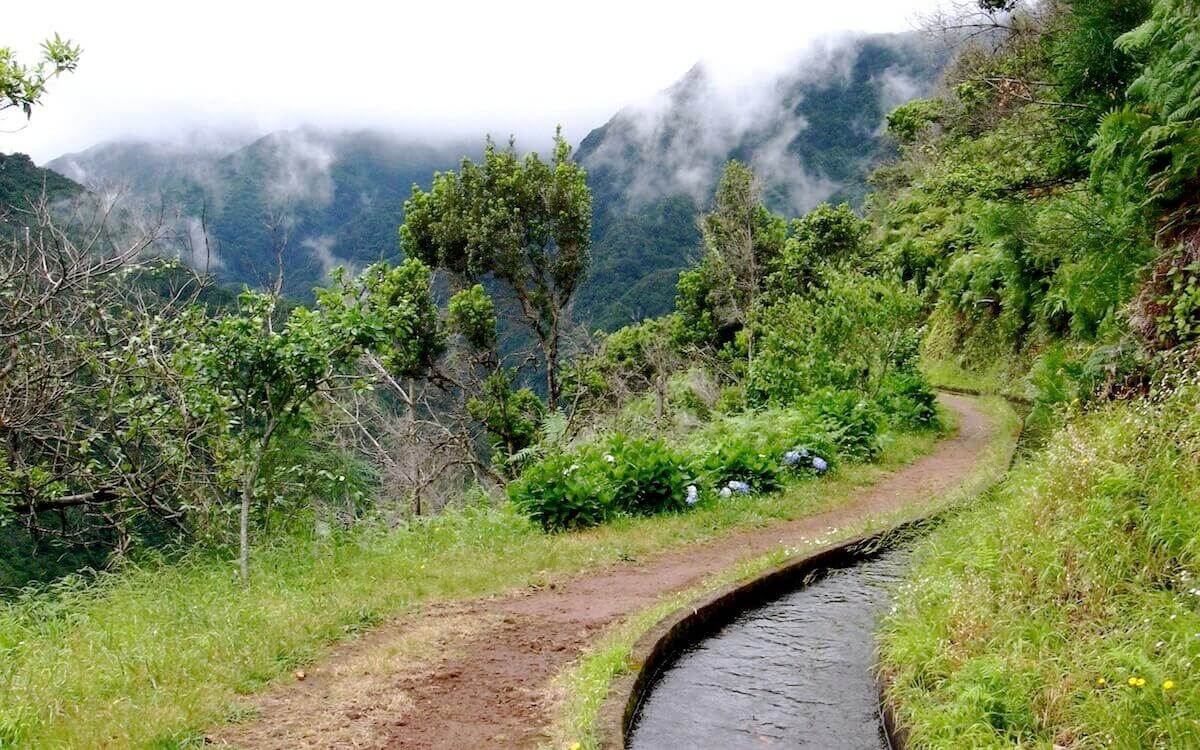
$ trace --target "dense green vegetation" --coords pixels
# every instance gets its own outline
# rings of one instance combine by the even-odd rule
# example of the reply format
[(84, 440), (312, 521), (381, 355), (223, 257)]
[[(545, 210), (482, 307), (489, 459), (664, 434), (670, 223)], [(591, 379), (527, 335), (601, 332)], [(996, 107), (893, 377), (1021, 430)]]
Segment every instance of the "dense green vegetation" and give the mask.
[[(13, 212), (30, 211), (36, 204), (43, 193), (52, 200), (62, 199), (76, 194), (82, 189), (76, 183), (52, 171), (38, 168), (29, 157), (23, 154), (0, 155), (0, 207), (4, 207), (6, 213)], [(19, 221), (13, 220), (10, 225), (8, 217), (0, 215), (0, 219), (10, 226), (16, 226)]]
[[(900, 604), (884, 625), (881, 654), (887, 689), (916, 747), (1032, 745), (1170, 747), (1196, 745), (1197, 692), (1188, 675), (1196, 654), (1197, 411), (1196, 346), (1200, 330), (1200, 33), (1195, 0), (1049, 0), (1033, 4), (981, 0), (942, 20), (961, 46), (933, 97), (904, 103), (887, 116), (888, 139), (876, 134), (888, 75), (926, 81), (940, 66), (878, 39), (852, 45), (847, 74), (786, 90), (784, 119), (810, 122), (786, 141), (783, 154), (844, 188), (838, 199), (803, 212), (756, 153), (778, 139), (778, 121), (695, 158), (720, 174), (710, 198), (660, 187), (638, 204), (643, 167), (671, 173), (707, 90), (698, 71), (669, 93), (673, 103), (648, 160), (622, 117), (585, 142), (578, 160), (560, 137), (550, 160), (485, 143), (481, 159), (435, 175), (441, 153), (409, 165), (420, 176), (377, 193), (361, 188), (397, 166), (384, 160), (334, 158), (308, 135), (267, 139), (211, 165), (229, 189), (212, 220), (227, 278), (262, 282), (234, 300), (176, 261), (179, 235), (161, 228), (82, 232), (49, 207), (19, 220), (30, 230), (1, 236), (0, 331), (0, 538), (13, 541), (1, 570), (21, 587), (45, 557), (107, 568), (10, 593), (0, 613), (0, 746), (180, 745), (228, 714), (235, 695), (254, 691), (330, 642), (425, 600), (481, 594), (708, 537), (726, 529), (804, 515), (844, 499), (853, 483), (930, 447), (941, 426), (930, 381), (1020, 394), (1033, 400), (1027, 455), (1005, 483), (924, 541)], [(400, 217), (403, 259), (334, 271), (306, 305), (284, 299), (326, 272), (287, 276), (297, 244), (344, 220), (362, 231), (304, 249), (306, 259), (377, 260)], [(585, 725), (635, 628), (630, 624), (580, 667), (578, 721)], [(26, 160), (6, 158), (0, 179), (8, 201), (44, 181)], [(568, 324), (572, 305), (588, 306), (611, 333), (576, 336)], [(859, 214), (855, 176), (885, 154)], [(175, 187), (193, 209), (208, 201), (207, 187), (182, 181)]]
[(1196, 386), (1191, 383), (1157, 401), (1110, 405), (1076, 418), (976, 509), (963, 514), (920, 545), (913, 574), (881, 636), (885, 663), (902, 721), (912, 728), (915, 747), (1006, 747), (1012, 745), (1082, 747), (1191, 747), (1200, 743), (1196, 720), (1200, 706), (1193, 665), (1200, 656), (1196, 539), (1200, 537), (1200, 515), (1194, 506), (1200, 483), (1195, 458), (1200, 447)]
[(889, 116), (889, 127), (903, 146), (903, 158), (877, 172), (870, 210), (881, 258), (924, 297), (931, 313), (923, 350), (927, 371), (942, 381), (1000, 389), (1033, 397), (1031, 451), (996, 492), (920, 544), (917, 566), (882, 634), (883, 671), (914, 747), (1189, 747), (1200, 743), (1192, 668), (1198, 649), (1194, 578), (1197, 398), (1194, 382), (1198, 275), (1196, 205), (1200, 7), (1186, 0), (1082, 3), (1065, 0), (999, 12), (985, 4), (971, 22), (994, 28), (1004, 43), (965, 51), (949, 71), (943, 96), (906, 105)]
[(330, 536), (283, 536), (255, 551), (250, 595), (241, 589), (226, 554), (198, 549), (181, 561), (139, 559), (98, 577), (66, 578), (45, 591), (32, 590), (0, 606), (0, 747), (179, 747), (201, 742), (205, 728), (245, 716), (238, 699), (321, 655), (327, 646), (427, 602), (488, 594), (539, 583), (763, 524), (796, 518), (837, 506), (862, 486), (934, 447), (935, 433), (884, 436), (886, 448), (881, 464), (844, 466), (822, 481), (791, 480), (782, 492), (751, 496), (730, 503), (706, 497), (693, 511), (649, 518), (621, 517), (599, 528), (566, 535), (549, 535), (507, 506), (477, 494), (463, 507), (389, 528), (361, 523), (354, 531)]
[[(703, 494), (773, 490), (785, 469), (780, 461), (792, 450), (796, 469), (824, 468), (830, 460), (868, 460), (879, 452), (875, 437), (882, 426), (918, 431), (938, 427), (932, 392), (916, 367), (920, 303), (899, 284), (861, 263), (867, 227), (847, 206), (822, 206), (790, 224), (763, 204), (759, 182), (748, 168), (733, 160), (725, 169), (711, 210), (699, 222), (706, 252), (698, 265), (679, 278), (675, 313), (620, 329), (601, 340), (598, 351), (578, 359), (567, 378), (580, 415), (620, 405), (619, 411), (594, 418), (593, 436), (530, 464), (507, 490), (513, 502), (549, 530), (595, 525), (617, 514), (645, 514), (682, 509)], [(626, 434), (631, 415), (649, 398), (655, 413), (648, 426), (661, 435), (679, 411), (707, 426), (687, 433), (685, 448)], [(729, 413), (752, 414), (754, 422), (732, 430)], [(774, 421), (766, 407), (780, 408), (785, 430), (763, 429)]]
[[(747, 91), (744, 99), (760, 93), (767, 101), (743, 105), (751, 111), (725, 112), (706, 72), (700, 65), (662, 94), (663, 102), (648, 111), (622, 111), (581, 141), (579, 155), (595, 197), (594, 272), (580, 299), (580, 316), (593, 328), (608, 330), (669, 312), (672, 306), (671, 291), (677, 277), (704, 252), (696, 221), (713, 191), (724, 162), (734, 158), (753, 166), (760, 175), (765, 203), (773, 210), (790, 214), (806, 212), (822, 200), (860, 205), (868, 189), (866, 175), (893, 147), (878, 127), (897, 100), (928, 92), (947, 58), (944, 51), (918, 34), (868, 36), (832, 42), (824, 53), (800, 60), (771, 84), (769, 92)], [(727, 118), (755, 118), (750, 126), (725, 132)]]

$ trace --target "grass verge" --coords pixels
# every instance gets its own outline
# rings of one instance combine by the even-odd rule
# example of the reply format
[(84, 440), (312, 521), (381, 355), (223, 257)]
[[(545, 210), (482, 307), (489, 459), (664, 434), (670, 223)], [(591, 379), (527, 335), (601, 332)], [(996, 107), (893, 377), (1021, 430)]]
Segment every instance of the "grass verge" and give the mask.
[(926, 505), (911, 507), (900, 513), (882, 515), (831, 531), (828, 535), (793, 548), (782, 549), (745, 562), (707, 578), (697, 586), (665, 596), (658, 602), (610, 627), (592, 649), (556, 678), (551, 688), (558, 706), (551, 726), (549, 747), (593, 750), (599, 746), (596, 725), (597, 716), (614, 680), (632, 669), (629, 661), (632, 648), (639, 638), (670, 613), (738, 581), (751, 579), (779, 566), (791, 559), (860, 536), (885, 530), (912, 518), (936, 513), (975, 498), (1003, 476), (1013, 451), (1020, 425), (1018, 416), (1002, 398), (986, 397), (977, 401), (995, 429), (995, 437), (973, 473), (958, 489), (946, 496), (931, 499)]
[(1169, 748), (1200, 747), (1200, 682), (1194, 675), (1200, 659), (1200, 524), (1200, 388), (1193, 384), (1161, 397), (1112, 404), (1072, 419), (981, 503), (950, 521), (918, 546), (912, 574), (881, 634), (882, 663), (900, 722), (910, 728), (913, 748), (1066, 747)]
[(228, 558), (198, 554), (173, 564), (144, 563), (92, 578), (72, 578), (0, 605), (0, 748), (173, 747), (201, 746), (204, 728), (239, 717), (238, 696), (257, 692), (284, 673), (320, 657), (329, 646), (425, 602), (477, 596), (546, 581), (745, 528), (800, 517), (833, 507), (889, 471), (931, 451), (938, 438), (932, 434), (888, 434), (878, 464), (844, 466), (822, 480), (797, 481), (778, 493), (727, 502), (708, 502), (691, 512), (647, 518), (625, 518), (586, 532), (548, 536), (506, 506), (472, 506), (391, 530), (367, 529), (328, 539), (292, 539), (255, 551), (251, 588), (242, 590)]

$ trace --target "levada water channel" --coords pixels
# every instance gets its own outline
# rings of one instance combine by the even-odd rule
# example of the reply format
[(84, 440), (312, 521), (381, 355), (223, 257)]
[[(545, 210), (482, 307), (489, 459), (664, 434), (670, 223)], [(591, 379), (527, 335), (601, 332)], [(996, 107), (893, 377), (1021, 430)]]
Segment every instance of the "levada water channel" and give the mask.
[(766, 747), (880, 750), (890, 747), (880, 719), (878, 688), (875, 673), (875, 627), (909, 561), (908, 549), (887, 550), (819, 573), (817, 579), (773, 601), (735, 616), (715, 633), (677, 655), (652, 682), (633, 722), (627, 746), (639, 750), (674, 750), (682, 748), (761, 749)]

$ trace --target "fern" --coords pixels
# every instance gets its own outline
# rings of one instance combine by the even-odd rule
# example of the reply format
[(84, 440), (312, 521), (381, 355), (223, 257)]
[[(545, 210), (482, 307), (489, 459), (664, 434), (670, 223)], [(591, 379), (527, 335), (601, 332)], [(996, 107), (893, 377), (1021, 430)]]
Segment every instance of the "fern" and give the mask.
[(1142, 204), (1164, 216), (1163, 227), (1173, 233), (1200, 219), (1196, 198), (1200, 184), (1200, 5), (1194, 0), (1158, 0), (1148, 21), (1117, 39), (1117, 48), (1144, 61), (1143, 73), (1129, 86), (1127, 107), (1106, 117), (1094, 142), (1093, 183), (1137, 185), (1144, 190)]
[(521, 467), (534, 460), (540, 460), (555, 450), (565, 447), (567, 439), (568, 420), (562, 411), (557, 410), (544, 414), (538, 430), (538, 440), (534, 443), (513, 453), (506, 462), (512, 467)]

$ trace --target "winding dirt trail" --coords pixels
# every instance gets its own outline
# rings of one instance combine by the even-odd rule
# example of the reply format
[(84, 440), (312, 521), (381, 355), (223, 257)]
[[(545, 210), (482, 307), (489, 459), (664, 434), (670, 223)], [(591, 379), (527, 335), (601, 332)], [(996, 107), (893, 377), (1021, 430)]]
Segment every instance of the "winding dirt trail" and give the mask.
[(430, 606), (340, 648), (309, 672), (305, 680), (283, 684), (255, 699), (256, 719), (221, 729), (208, 738), (213, 744), (250, 750), (296, 748), (531, 748), (543, 741), (553, 702), (546, 688), (550, 679), (579, 656), (603, 629), (623, 617), (653, 604), (664, 594), (684, 589), (738, 562), (824, 534), (831, 527), (843, 527), (951, 491), (966, 481), (993, 439), (996, 427), (977, 409), (973, 398), (946, 394), (940, 400), (959, 415), (959, 431), (930, 454), (859, 491), (850, 502), (828, 512), (677, 549), (652, 558), (592, 571), (547, 587), (504, 594), (491, 598)]

